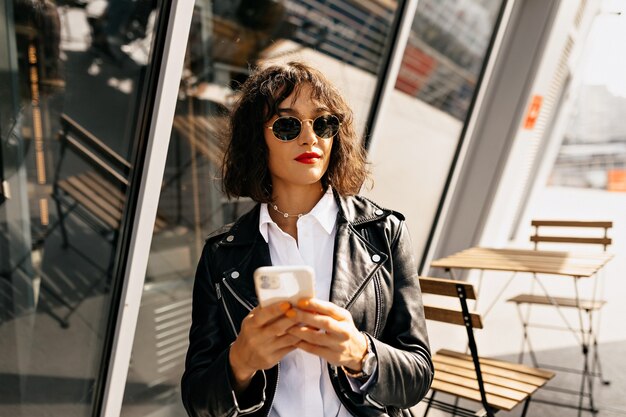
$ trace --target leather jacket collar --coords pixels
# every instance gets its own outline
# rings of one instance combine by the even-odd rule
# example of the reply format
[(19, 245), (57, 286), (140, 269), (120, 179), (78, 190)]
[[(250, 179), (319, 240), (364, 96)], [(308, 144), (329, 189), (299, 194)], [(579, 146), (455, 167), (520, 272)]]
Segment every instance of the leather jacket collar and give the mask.
[[(333, 190), (334, 197), (338, 205), (337, 229), (333, 265), (333, 272), (330, 296), (330, 300), (339, 306), (348, 309), (378, 268), (387, 260), (387, 255), (371, 245), (359, 231), (360, 226), (370, 222), (374, 222), (388, 216), (391, 212), (362, 197), (345, 198)], [(258, 203), (253, 209), (241, 217), (228, 231), (222, 230), (221, 238), (217, 243), (220, 248), (241, 249), (237, 263), (223, 271), (223, 276), (252, 307), (258, 305), (252, 279), (231, 279), (240, 276), (251, 276), (255, 269), (261, 266), (272, 265), (268, 246), (258, 230), (260, 207)]]

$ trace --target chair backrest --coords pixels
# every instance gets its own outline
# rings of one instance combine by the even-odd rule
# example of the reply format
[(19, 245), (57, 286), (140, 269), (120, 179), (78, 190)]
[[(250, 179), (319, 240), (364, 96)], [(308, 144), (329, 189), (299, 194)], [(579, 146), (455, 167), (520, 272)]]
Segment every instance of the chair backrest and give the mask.
[(62, 155), (57, 168), (57, 177), (65, 151), (68, 149), (72, 151), (91, 167), (115, 184), (119, 184), (124, 191), (128, 187), (131, 168), (131, 164), (110, 148), (98, 138), (66, 114), (62, 114), (60, 119), (61, 123), (61, 130), (59, 135), (62, 145)]
[[(462, 305), (464, 304), (467, 299), (475, 300), (476, 296), (473, 285), (464, 282), (446, 279), (427, 277), (419, 277), (421, 292), (424, 294), (430, 294), (455, 298), (460, 300)], [(424, 310), (426, 319), (441, 322), (458, 325), (465, 326), (466, 322), (463, 311), (463, 306), (461, 310), (447, 308), (425, 303)], [(480, 314), (468, 311), (472, 328), (483, 329), (482, 320)]]
[(421, 290), (423, 294), (430, 294), (447, 297), (454, 297), (460, 301), (461, 311), (451, 309), (432, 305), (425, 303), (424, 308), (426, 319), (458, 325), (461, 325), (465, 327), (468, 339), (468, 346), (471, 354), (481, 399), (480, 400), (486, 410), (490, 410), (483, 379), (480, 361), (474, 336), (473, 328), (483, 328), (481, 316), (477, 313), (469, 311), (467, 304), (467, 299), (476, 299), (476, 294), (473, 285), (460, 281), (439, 278), (425, 277), (419, 277)]
[[(533, 234), (530, 238), (530, 241), (535, 243), (535, 250), (540, 242), (580, 244), (592, 244), (601, 245), (605, 251), (608, 245), (612, 244), (612, 239), (608, 236), (608, 232), (613, 226), (612, 221), (584, 221), (562, 220), (532, 220), (531, 224), (534, 228)], [(594, 236), (572, 236), (571, 233), (577, 229), (598, 229), (602, 236), (592, 237)], [(547, 232), (551, 234), (546, 234), (546, 228), (550, 228)]]

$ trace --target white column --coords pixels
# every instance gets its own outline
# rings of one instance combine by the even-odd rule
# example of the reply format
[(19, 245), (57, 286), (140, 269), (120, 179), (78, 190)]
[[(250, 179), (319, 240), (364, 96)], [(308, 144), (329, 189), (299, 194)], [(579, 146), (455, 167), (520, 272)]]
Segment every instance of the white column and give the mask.
[(172, 124), (190, 28), (194, 2), (189, 0), (172, 0), (164, 50), (162, 56), (156, 96), (142, 175), (137, 208), (137, 214), (133, 225), (127, 266), (124, 275), (124, 280), (111, 357), (100, 417), (118, 417), (121, 410), (144, 283), (160, 192), (165, 166)]
[(390, 64), (387, 72), (384, 76), (383, 85), (381, 92), (380, 103), (374, 119), (372, 122), (372, 129), (369, 133), (371, 139), (369, 145), (368, 152), (373, 153), (377, 144), (376, 137), (376, 132), (377, 120), (384, 114), (387, 101), (394, 88), (410, 33), (411, 27), (417, 8), (419, 0), (406, 0), (406, 5), (400, 18), (399, 27), (399, 32), (390, 57)]

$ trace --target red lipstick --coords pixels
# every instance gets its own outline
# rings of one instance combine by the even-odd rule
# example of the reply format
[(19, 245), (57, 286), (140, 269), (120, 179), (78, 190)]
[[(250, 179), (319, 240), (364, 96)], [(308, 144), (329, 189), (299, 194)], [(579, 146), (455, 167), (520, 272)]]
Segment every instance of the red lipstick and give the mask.
[(321, 157), (322, 156), (315, 152), (305, 152), (295, 158), (295, 160), (301, 163), (308, 164), (315, 164)]

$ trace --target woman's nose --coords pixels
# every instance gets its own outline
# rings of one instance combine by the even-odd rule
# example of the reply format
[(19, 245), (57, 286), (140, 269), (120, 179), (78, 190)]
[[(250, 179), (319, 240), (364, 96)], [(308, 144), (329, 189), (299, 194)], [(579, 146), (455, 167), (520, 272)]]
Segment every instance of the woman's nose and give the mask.
[(313, 144), (317, 143), (318, 139), (313, 129), (313, 120), (311, 119), (301, 120), (302, 126), (302, 130), (298, 138), (300, 144)]

